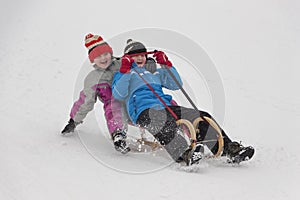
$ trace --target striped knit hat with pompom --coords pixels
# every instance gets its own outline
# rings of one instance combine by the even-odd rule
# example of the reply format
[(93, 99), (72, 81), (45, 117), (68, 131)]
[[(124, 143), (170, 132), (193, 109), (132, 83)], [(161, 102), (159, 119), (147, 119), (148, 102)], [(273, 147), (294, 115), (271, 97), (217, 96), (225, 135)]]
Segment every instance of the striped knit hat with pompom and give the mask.
[(132, 39), (128, 39), (127, 42), (126, 46), (124, 50), (124, 54), (134, 54), (147, 52), (147, 50), (145, 46), (145, 45), (140, 42), (134, 41)]
[(88, 51), (88, 55), (91, 63), (93, 63), (95, 58), (99, 56), (104, 53), (109, 52), (107, 53), (113, 54), (112, 48), (104, 41), (102, 37), (98, 35), (94, 35), (90, 33), (85, 36), (85, 46), (87, 47)]

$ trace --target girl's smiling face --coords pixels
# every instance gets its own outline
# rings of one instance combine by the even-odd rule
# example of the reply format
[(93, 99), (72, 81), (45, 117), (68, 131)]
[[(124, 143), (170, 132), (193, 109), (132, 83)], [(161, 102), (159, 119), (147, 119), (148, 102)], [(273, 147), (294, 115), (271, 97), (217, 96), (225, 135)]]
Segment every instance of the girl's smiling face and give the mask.
[(105, 52), (107, 53), (104, 53), (94, 59), (94, 63), (95, 63), (97, 67), (104, 69), (106, 69), (112, 62), (112, 56), (109, 52)]

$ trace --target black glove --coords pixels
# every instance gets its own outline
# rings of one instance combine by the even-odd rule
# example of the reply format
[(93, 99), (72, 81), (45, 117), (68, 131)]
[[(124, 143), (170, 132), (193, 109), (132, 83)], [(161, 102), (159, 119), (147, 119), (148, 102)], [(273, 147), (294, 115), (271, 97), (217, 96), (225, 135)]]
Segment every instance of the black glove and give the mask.
[(126, 133), (123, 131), (119, 131), (119, 130), (114, 133), (113, 134), (113, 138), (114, 146), (117, 151), (119, 151), (124, 154), (128, 153), (130, 150), (130, 149), (127, 145), (125, 140), (126, 138)]
[(68, 123), (62, 131), (61, 133), (64, 135), (67, 133), (74, 132), (74, 130), (76, 127), (77, 123), (75, 123), (75, 122), (71, 117), (69, 121), (68, 122)]

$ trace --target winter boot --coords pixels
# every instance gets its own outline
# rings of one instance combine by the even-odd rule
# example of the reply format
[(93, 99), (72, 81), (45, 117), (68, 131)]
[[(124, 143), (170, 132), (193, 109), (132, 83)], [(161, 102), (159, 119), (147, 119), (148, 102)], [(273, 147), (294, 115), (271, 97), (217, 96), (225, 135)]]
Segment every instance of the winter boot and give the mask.
[(125, 138), (126, 140), (126, 134), (125, 132), (121, 130), (118, 130), (114, 132), (112, 136), (113, 141), (115, 149), (123, 154), (125, 154), (129, 152), (130, 150), (129, 146), (128, 148)]
[(186, 164), (188, 166), (199, 163), (200, 160), (202, 159), (204, 151), (204, 147), (203, 144), (198, 143), (192, 148), (191, 148), (184, 152), (180, 159), (176, 162), (184, 161)]
[(228, 163), (236, 163), (238, 164), (243, 161), (246, 161), (252, 158), (254, 154), (255, 151), (253, 147), (250, 146), (246, 147), (242, 146), (240, 143), (236, 142), (230, 142), (228, 145), (226, 153), (226, 155), (229, 159)]

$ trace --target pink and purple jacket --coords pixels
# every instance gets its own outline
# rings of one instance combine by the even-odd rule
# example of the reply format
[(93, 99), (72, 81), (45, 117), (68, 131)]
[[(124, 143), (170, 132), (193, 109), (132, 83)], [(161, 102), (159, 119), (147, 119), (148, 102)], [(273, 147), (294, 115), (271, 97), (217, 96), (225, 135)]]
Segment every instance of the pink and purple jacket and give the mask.
[(121, 103), (113, 98), (112, 93), (111, 86), (113, 77), (115, 72), (119, 71), (120, 65), (120, 61), (114, 59), (111, 65), (107, 69), (102, 69), (97, 67), (87, 75), (84, 81), (84, 89), (80, 93), (79, 99), (73, 104), (71, 111), (70, 116), (75, 122), (79, 123), (83, 121), (83, 120), (90, 111), (93, 110), (95, 104), (98, 98), (104, 105), (103, 107), (104, 109), (106, 121), (110, 134), (111, 134), (118, 129), (122, 130), (123, 128), (122, 107)]

